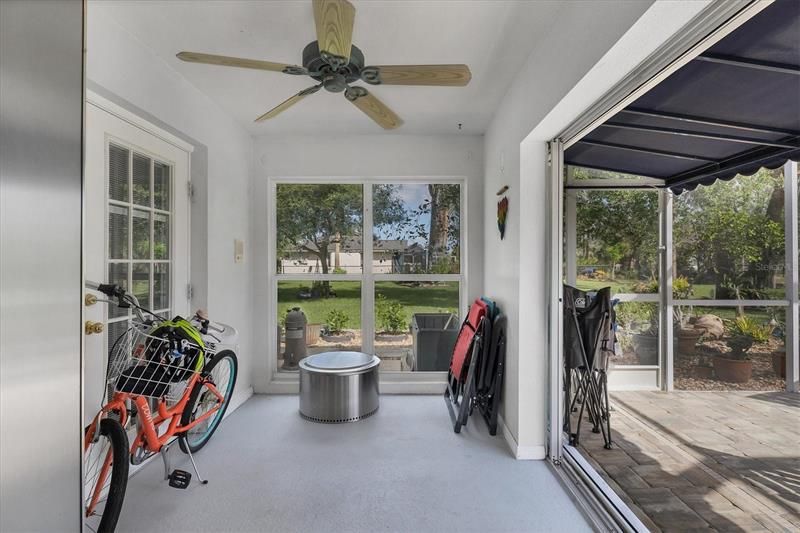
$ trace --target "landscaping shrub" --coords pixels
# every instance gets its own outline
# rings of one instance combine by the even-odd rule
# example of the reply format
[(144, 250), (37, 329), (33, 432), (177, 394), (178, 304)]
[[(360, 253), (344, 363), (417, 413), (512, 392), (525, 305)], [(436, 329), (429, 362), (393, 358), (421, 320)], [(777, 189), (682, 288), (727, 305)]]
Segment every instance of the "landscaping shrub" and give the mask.
[(347, 325), (349, 318), (345, 313), (337, 309), (333, 309), (326, 315), (326, 321), (327, 333), (332, 334), (338, 334), (342, 333)]
[(382, 294), (378, 294), (376, 300), (376, 317), (378, 325), (381, 331), (392, 333), (404, 333), (408, 328), (405, 312), (402, 305), (398, 301), (388, 299)]
[(769, 324), (760, 324), (753, 318), (746, 316), (741, 316), (726, 322), (732, 337), (742, 336), (751, 338), (756, 343), (764, 343), (768, 342), (773, 330), (773, 326)]

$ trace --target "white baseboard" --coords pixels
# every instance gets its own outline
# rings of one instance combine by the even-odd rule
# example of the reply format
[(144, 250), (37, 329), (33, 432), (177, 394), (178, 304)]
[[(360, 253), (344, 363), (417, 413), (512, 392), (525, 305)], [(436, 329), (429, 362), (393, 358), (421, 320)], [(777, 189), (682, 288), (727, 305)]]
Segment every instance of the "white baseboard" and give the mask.
[(518, 460), (544, 460), (546, 457), (546, 448), (544, 445), (530, 446), (519, 446), (518, 442), (505, 423), (503, 417), (498, 415), (498, 425), (502, 432), (504, 438), (513, 456)]
[(223, 420), (244, 403), (254, 394), (254, 390), (252, 386), (245, 389), (236, 392), (231, 399), (227, 410), (223, 418)]
[[(379, 384), (381, 394), (427, 395), (442, 395), (446, 387), (446, 381), (396, 381), (398, 380), (386, 381), (382, 380)], [(261, 387), (255, 392), (258, 394), (274, 394), (278, 395), (299, 393), (299, 381), (290, 379), (282, 379), (278, 380), (274, 380), (268, 383), (266, 389)]]

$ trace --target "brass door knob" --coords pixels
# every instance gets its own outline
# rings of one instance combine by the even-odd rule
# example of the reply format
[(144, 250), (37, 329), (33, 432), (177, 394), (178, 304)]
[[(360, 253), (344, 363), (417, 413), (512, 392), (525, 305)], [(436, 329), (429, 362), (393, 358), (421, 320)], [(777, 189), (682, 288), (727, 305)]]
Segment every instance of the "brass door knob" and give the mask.
[(85, 323), (85, 334), (87, 335), (96, 334), (101, 334), (104, 330), (104, 324), (100, 322), (95, 322), (87, 320)]

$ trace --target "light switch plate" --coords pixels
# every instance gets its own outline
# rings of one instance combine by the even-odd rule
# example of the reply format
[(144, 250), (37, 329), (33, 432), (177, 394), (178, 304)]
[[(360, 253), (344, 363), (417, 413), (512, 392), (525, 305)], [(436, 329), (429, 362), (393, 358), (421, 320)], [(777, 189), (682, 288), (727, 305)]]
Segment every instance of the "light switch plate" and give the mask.
[(242, 263), (244, 260), (244, 244), (243, 240), (235, 239), (234, 242), (234, 259), (235, 263)]

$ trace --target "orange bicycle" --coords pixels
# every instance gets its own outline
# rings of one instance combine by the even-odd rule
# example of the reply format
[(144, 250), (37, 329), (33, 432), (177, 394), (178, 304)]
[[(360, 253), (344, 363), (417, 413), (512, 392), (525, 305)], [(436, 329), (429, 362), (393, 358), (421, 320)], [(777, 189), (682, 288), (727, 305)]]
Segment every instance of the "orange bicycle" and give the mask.
[[(179, 316), (169, 320), (139, 306), (138, 300), (116, 285), (87, 282), (86, 286), (103, 294), (109, 298), (97, 300), (127, 308), (132, 307), (137, 317), (127, 331), (115, 341), (109, 352), (103, 407), (84, 432), (84, 503), (85, 523), (88, 529), (98, 532), (114, 532), (121, 511), (127, 485), (129, 464), (139, 464), (160, 452), (164, 461), (165, 477), (173, 488), (187, 488), (192, 475), (180, 469), (171, 471), (167, 451), (177, 441), (181, 450), (189, 455), (196, 477), (204, 484), (208, 483), (199, 474), (193, 455), (206, 444), (217, 428), (226, 410), (235, 385), (238, 363), (235, 353), (228, 349), (217, 349), (222, 337), (233, 328), (213, 323), (200, 311), (189, 322)], [(135, 430), (135, 437), (129, 448), (128, 429)]]

